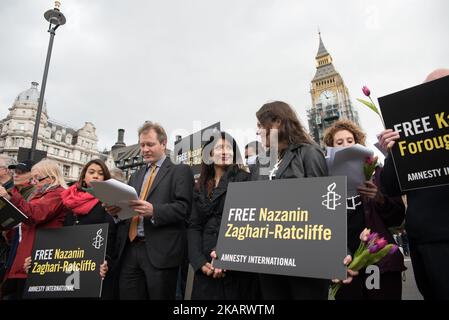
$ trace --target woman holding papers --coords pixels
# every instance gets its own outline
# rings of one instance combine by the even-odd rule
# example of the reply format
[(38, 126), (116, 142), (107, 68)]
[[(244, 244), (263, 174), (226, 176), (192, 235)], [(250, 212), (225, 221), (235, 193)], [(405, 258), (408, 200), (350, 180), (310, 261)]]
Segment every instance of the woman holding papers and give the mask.
[(0, 187), (0, 196), (7, 198), (9, 200), (28, 217), (28, 220), (22, 224), (21, 231), (21, 236), (14, 261), (6, 276), (6, 279), (11, 279), (16, 282), (19, 294), (18, 299), (21, 298), (27, 275), (23, 267), (25, 259), (31, 255), (33, 245), (37, 228), (53, 228), (62, 227), (66, 213), (66, 209), (61, 200), (61, 195), (66, 185), (61, 171), (57, 163), (51, 160), (43, 160), (32, 167), (31, 174), (32, 183), (36, 186), (35, 192), (31, 196), (28, 202), (24, 199), (17, 189), (13, 188), (9, 193), (2, 187)]
[[(357, 189), (359, 195), (355, 201), (348, 202), (347, 218), (348, 234), (348, 246), (350, 251), (355, 252), (359, 244), (359, 234), (365, 227), (377, 233), (389, 243), (396, 243), (387, 228), (401, 225), (405, 216), (405, 207), (400, 197), (388, 197), (381, 192), (378, 182), (381, 169), (377, 167), (372, 180), (366, 181)], [(367, 274), (363, 269), (350, 285), (342, 287), (336, 295), (336, 300), (368, 299), (395, 299), (400, 300), (402, 295), (402, 281), (401, 272), (405, 270), (403, 255), (398, 251), (393, 254), (387, 256), (378, 263), (380, 274), (379, 289), (368, 289), (365, 283), (371, 273)], [(337, 120), (332, 126), (328, 128), (324, 135), (324, 144), (329, 147), (350, 147), (356, 144), (365, 145), (365, 135), (357, 125), (349, 120)]]
[[(105, 211), (100, 201), (88, 192), (91, 185), (91, 181), (102, 181), (110, 179), (111, 175), (107, 167), (103, 161), (99, 159), (95, 159), (88, 162), (83, 168), (78, 181), (67, 189), (62, 192), (61, 196), (63, 204), (68, 210), (64, 224), (66, 226), (83, 225), (109, 223), (108, 232), (107, 251), (106, 260), (101, 269), (111, 269), (113, 260), (116, 229), (115, 223), (113, 217)], [(112, 299), (114, 290), (113, 281), (113, 275), (109, 272), (103, 285), (102, 299)]]
[[(268, 151), (267, 157), (259, 156), (252, 174), (252, 180), (268, 180), (327, 176), (327, 168), (323, 153), (304, 129), (293, 109), (286, 102), (276, 101), (262, 106), (256, 113), (258, 130), (257, 134), (260, 135), (262, 143)], [(259, 278), (262, 295), (264, 299), (299, 299), (328, 300), (329, 280), (300, 277), (264, 274), (260, 274)], [(348, 270), (349, 277), (344, 283), (350, 282), (355, 272)], [(349, 256), (343, 259), (346, 266), (351, 260)]]
[(192, 210), (189, 223), (188, 234), (189, 260), (195, 272), (191, 299), (217, 299), (221, 300), (230, 299), (236, 300), (257, 298), (257, 279), (254, 274), (234, 271), (226, 271), (212, 267), (211, 260), (215, 257), (215, 251), (228, 184), (232, 182), (248, 181), (250, 176), (242, 167), (242, 160), (238, 152), (238, 148), (234, 139), (222, 131), (219, 135), (215, 135), (203, 148), (201, 175), (195, 187)]

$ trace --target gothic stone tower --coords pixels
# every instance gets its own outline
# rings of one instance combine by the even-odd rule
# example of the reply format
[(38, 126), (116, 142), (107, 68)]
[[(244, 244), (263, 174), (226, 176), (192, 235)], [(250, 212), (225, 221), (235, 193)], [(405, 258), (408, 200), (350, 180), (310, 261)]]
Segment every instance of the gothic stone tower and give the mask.
[(350, 99), (349, 93), (341, 75), (337, 72), (332, 63), (333, 61), (331, 56), (326, 49), (321, 38), (321, 33), (319, 33), (319, 48), (316, 57), (316, 72), (314, 77), (311, 82), (311, 89), (312, 107), (308, 111), (308, 118), (310, 133), (316, 142), (322, 146), (323, 134), (324, 130), (334, 122), (339, 119), (350, 119), (359, 125), (358, 113), (353, 108)]

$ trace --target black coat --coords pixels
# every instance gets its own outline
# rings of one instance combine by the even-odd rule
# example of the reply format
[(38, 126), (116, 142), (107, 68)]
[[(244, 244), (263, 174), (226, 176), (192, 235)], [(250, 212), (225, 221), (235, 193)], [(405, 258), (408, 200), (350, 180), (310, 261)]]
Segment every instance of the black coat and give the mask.
[(249, 181), (250, 177), (249, 173), (231, 167), (222, 177), (217, 187), (213, 189), (210, 199), (207, 194), (207, 190), (204, 188), (194, 192), (192, 210), (191, 216), (189, 220), (188, 237), (188, 242), (189, 260), (192, 266), (195, 271), (199, 270), (205, 263), (211, 261), (210, 253), (216, 247), (226, 195), (229, 182), (236, 182)]
[[(186, 222), (191, 210), (194, 180), (192, 172), (189, 166), (182, 164), (176, 165), (167, 157), (161, 166), (148, 193), (146, 200), (153, 205), (154, 211), (152, 219), (144, 218), (144, 224), (145, 244), (149, 260), (153, 266), (160, 269), (177, 267), (182, 263), (185, 258), (186, 252)], [(117, 223), (117, 248), (118, 258), (120, 259), (124, 251), (128, 238), (129, 229), (131, 218)], [(138, 195), (139, 193), (142, 186), (146, 171), (146, 167), (143, 167), (131, 176), (128, 184), (136, 189)]]
[[(319, 177), (328, 175), (327, 167), (323, 152), (321, 150), (316, 144), (298, 144), (296, 145), (290, 145), (287, 149), (276, 173), (275, 179), (303, 178), (304, 177)], [(267, 174), (261, 174), (261, 169), (269, 167), (261, 164), (260, 158), (257, 158), (255, 169), (251, 172), (252, 180), (265, 180), (269, 178)], [(273, 163), (270, 168), (274, 165)]]
[[(405, 192), (407, 199), (407, 206), (405, 218), (405, 227), (411, 243), (419, 244), (449, 241), (449, 185), (443, 185), (434, 187), (411, 190)], [(402, 194), (391, 154), (386, 157), (384, 168), (380, 176), (381, 185), (386, 194), (390, 196), (399, 196)]]

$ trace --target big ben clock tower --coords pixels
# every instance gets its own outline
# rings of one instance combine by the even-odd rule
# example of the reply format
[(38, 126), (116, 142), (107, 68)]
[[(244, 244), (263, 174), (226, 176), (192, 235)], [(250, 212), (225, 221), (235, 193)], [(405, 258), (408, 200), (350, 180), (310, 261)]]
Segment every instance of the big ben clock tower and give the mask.
[(316, 57), (316, 72), (314, 77), (311, 82), (311, 89), (312, 107), (308, 111), (308, 119), (310, 132), (315, 141), (323, 147), (323, 131), (338, 119), (350, 119), (359, 125), (358, 113), (353, 108), (350, 99), (348, 91), (340, 74), (335, 69), (332, 63), (333, 61), (331, 56), (326, 49), (321, 38), (321, 33), (319, 33), (319, 48)]

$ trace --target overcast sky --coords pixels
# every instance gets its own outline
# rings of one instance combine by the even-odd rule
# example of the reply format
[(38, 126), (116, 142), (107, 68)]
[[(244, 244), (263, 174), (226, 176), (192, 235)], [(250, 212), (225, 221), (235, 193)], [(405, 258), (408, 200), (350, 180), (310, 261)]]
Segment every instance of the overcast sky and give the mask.
[[(449, 0), (308, 1), (292, 0), (197, 0), (159, 1), (137, 0), (62, 0), (61, 9), (68, 22), (57, 30), (45, 97), (50, 118), (78, 129), (87, 121), (93, 122), (97, 130), (100, 148), (110, 148), (116, 141), (118, 128), (125, 128), (125, 143), (136, 143), (137, 129), (145, 119), (160, 122), (167, 130), (171, 149), (175, 133), (184, 135), (221, 120), (222, 128), (238, 136), (240, 145), (254, 139), (256, 123), (255, 113), (266, 101), (283, 100), (294, 106), (303, 123), (307, 126), (306, 109), (311, 108), (310, 82), (315, 72), (315, 58), (318, 48), (318, 26), (321, 31), (324, 43), (334, 60), (334, 65), (348, 86), (354, 106), (359, 110), (362, 125), (369, 135), (371, 144), (382, 127), (377, 116), (354, 99), (362, 96), (361, 87), (366, 84), (377, 98), (421, 83), (429, 72), (438, 67), (449, 67)], [(50, 0), (0, 0), (0, 117), (4, 118), (18, 93), (29, 88), (32, 80), (41, 83), (49, 36), (43, 13), (54, 6)]]

